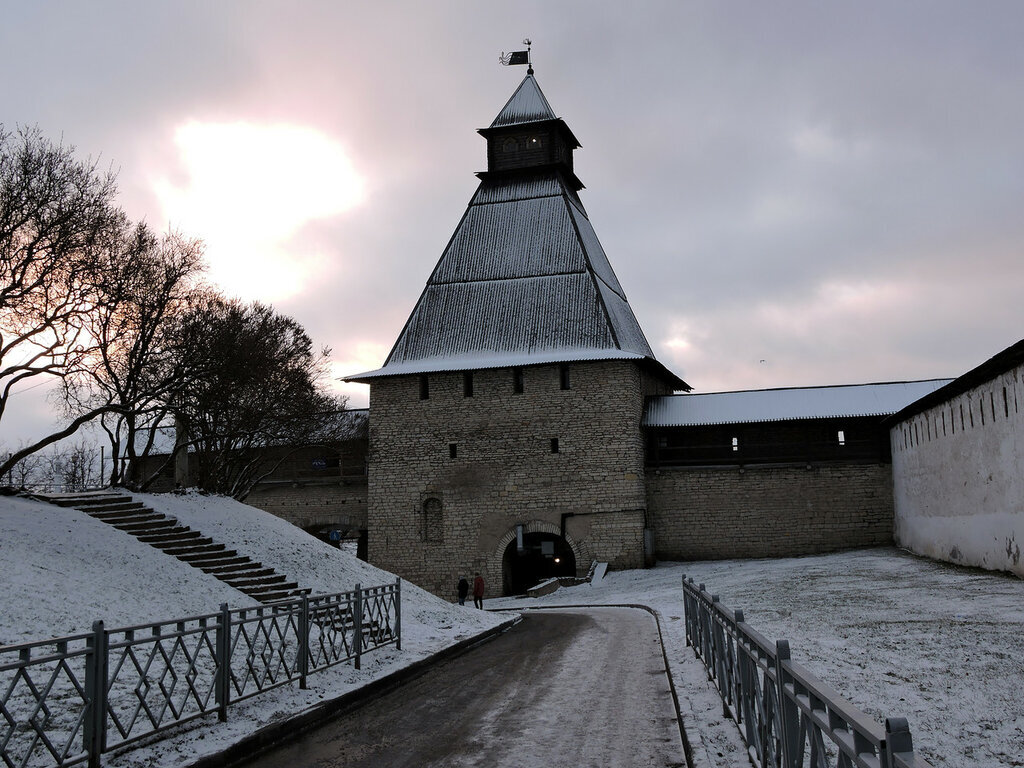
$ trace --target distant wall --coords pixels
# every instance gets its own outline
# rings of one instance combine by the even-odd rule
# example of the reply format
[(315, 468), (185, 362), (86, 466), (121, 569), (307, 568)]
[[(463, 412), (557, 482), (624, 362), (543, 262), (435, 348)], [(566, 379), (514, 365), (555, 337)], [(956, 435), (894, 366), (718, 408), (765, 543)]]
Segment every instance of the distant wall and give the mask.
[(647, 468), (648, 510), (654, 531), (656, 556), (663, 560), (681, 560), (791, 556), (892, 543), (893, 511), (891, 466), (883, 463), (862, 464), (768, 465), (705, 467)]
[(895, 537), (898, 544), (920, 554), (947, 561), (1024, 575), (1024, 562), (1020, 553), (1024, 542), (1024, 404), (1024, 366), (1020, 365), (986, 382), (897, 424), (890, 431), (893, 465), (895, 508)]
[(353, 537), (367, 526), (367, 482), (365, 477), (357, 480), (324, 484), (262, 484), (256, 487), (246, 499), (246, 503), (282, 518), (302, 528), (329, 527), (348, 532)]

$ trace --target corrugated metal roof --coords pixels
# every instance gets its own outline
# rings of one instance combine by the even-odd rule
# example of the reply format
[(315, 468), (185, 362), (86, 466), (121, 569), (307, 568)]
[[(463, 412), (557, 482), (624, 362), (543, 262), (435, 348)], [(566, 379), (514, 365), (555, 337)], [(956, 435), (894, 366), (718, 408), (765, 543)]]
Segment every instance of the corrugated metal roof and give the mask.
[(549, 104), (532, 74), (528, 74), (492, 123), (491, 128), (501, 127), (536, 121), (556, 119), (556, 115)]
[(450, 242), (431, 279), (433, 283), (488, 280), (585, 272), (587, 264), (579, 239), (574, 231), (564, 198), (557, 196), (472, 206)]
[(493, 180), (487, 185), (480, 185), (471, 200), (470, 205), (506, 202), (518, 200), (524, 200), (536, 197), (561, 196), (563, 189), (556, 177), (546, 173), (542, 175), (531, 175), (513, 178), (504, 178)]
[[(457, 370), (443, 359), (474, 360), (477, 368), (586, 359), (645, 359), (676, 388), (689, 387), (656, 361), (571, 182), (557, 167), (482, 174), (481, 183), (382, 369), (347, 378), (356, 380), (429, 370)], [(492, 126), (555, 118), (531, 74), (521, 84)], [(579, 358), (579, 350), (599, 350), (601, 358)], [(485, 367), (481, 361), (499, 361)]]
[(615, 348), (606, 318), (600, 310), (593, 280), (584, 272), (566, 275), (428, 285), (386, 365), (446, 355), (547, 352), (562, 349), (593, 348)]
[(675, 395), (649, 398), (644, 419), (644, 426), (655, 427), (688, 426), (867, 416), (882, 416), (896, 413), (912, 402), (947, 384), (950, 378), (924, 381), (881, 383), (858, 385), (757, 390), (719, 393)]

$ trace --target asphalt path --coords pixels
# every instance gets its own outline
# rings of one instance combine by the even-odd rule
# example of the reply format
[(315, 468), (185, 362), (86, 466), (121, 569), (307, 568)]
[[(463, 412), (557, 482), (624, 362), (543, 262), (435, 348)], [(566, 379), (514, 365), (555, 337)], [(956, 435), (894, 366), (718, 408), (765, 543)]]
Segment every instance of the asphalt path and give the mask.
[(381, 697), (245, 764), (254, 768), (386, 768), (442, 766), (456, 768), (573, 768), (653, 768), (686, 766), (654, 618), (643, 611), (621, 607), (528, 612), (521, 623), (499, 637), (432, 668), (426, 674)]

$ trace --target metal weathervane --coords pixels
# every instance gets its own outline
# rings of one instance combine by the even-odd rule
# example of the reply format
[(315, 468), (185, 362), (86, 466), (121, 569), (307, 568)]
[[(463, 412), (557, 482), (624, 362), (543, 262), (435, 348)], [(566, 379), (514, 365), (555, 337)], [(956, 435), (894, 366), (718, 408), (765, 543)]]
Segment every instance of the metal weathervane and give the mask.
[(514, 65), (528, 65), (528, 74), (533, 74), (532, 61), (531, 63), (530, 54), (532, 42), (529, 38), (523, 40), (523, 44), (527, 46), (527, 50), (523, 51), (517, 51), (506, 53), (503, 51), (499, 57), (499, 62), (503, 65), (507, 66)]

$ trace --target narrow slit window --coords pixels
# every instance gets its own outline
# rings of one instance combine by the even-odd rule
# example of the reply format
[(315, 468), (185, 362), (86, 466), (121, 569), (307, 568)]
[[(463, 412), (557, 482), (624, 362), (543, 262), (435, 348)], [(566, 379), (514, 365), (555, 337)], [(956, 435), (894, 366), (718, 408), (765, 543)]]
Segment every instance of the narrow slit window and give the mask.
[(559, 445), (559, 438), (551, 438), (550, 443), (550, 452), (555, 454), (560, 452)]
[(524, 391), (524, 372), (522, 368), (515, 368), (512, 370), (513, 382), (513, 392), (516, 394), (522, 394)]
[(457, 458), (458, 448), (456, 443), (449, 443), (449, 455), (451, 459)]
[(839, 430), (837, 436), (839, 446), (845, 446), (846, 443), (844, 430)]
[(465, 372), (463, 375), (463, 383), (464, 397), (471, 398), (474, 394), (474, 389), (473, 372)]
[(570, 369), (569, 365), (562, 365), (560, 368), (560, 388), (563, 390), (568, 390), (571, 388)]
[(419, 376), (419, 396), (421, 400), (429, 399), (429, 377), (425, 374)]

